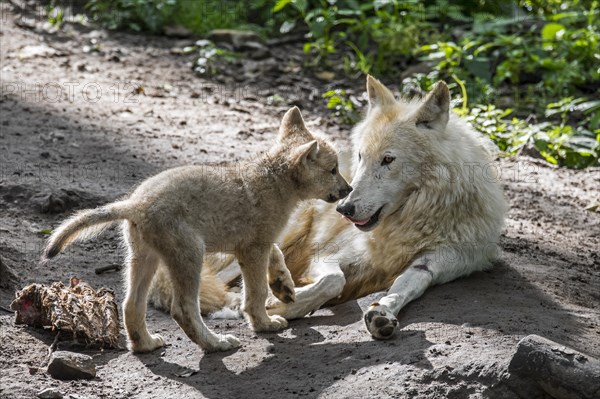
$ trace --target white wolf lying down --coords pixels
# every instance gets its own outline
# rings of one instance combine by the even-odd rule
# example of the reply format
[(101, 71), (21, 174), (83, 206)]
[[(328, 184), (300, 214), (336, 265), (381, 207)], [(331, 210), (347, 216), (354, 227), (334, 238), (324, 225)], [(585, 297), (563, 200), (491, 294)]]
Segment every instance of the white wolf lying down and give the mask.
[[(364, 316), (367, 329), (376, 338), (384, 339), (393, 336), (398, 327), (396, 315), (406, 304), (422, 295), (428, 287), (444, 283), (489, 267), (498, 254), (497, 244), (507, 208), (487, 143), (462, 120), (449, 111), (450, 94), (445, 82), (438, 82), (428, 95), (407, 100), (396, 100), (391, 92), (377, 80), (370, 76), (366, 80), (370, 107), (363, 121), (355, 127), (353, 134), (352, 193), (337, 205), (309, 201), (296, 210), (279, 242), (296, 287), (294, 303), (285, 303), (271, 297), (268, 312), (290, 319), (302, 317), (323, 306), (338, 304), (386, 289), (387, 294), (367, 310)], [(231, 258), (212, 259), (212, 269), (207, 268), (201, 292), (201, 308), (206, 313), (235, 305), (226, 285), (215, 273), (231, 263)], [(166, 307), (173, 297), (171, 288), (164, 274), (158, 273), (150, 296), (155, 305)]]

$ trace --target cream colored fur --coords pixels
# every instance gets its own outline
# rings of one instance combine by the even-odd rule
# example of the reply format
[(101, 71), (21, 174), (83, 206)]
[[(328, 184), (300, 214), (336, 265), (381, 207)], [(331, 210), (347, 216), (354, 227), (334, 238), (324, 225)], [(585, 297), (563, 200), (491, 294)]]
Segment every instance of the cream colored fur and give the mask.
[[(352, 193), (336, 206), (341, 213), (347, 213), (348, 218), (342, 218), (333, 205), (315, 202), (303, 203), (294, 213), (279, 240), (286, 262), (296, 285), (294, 303), (285, 303), (275, 298), (269, 300), (269, 313), (281, 315), (288, 319), (302, 317), (324, 305), (333, 305), (387, 289), (388, 293), (364, 313), (366, 328), (374, 337), (384, 339), (392, 337), (398, 328), (397, 314), (406, 304), (422, 295), (429, 286), (444, 283), (489, 267), (498, 255), (497, 244), (507, 208), (488, 143), (463, 120), (449, 111), (450, 94), (445, 83), (439, 82), (426, 97), (407, 100), (396, 100), (390, 91), (370, 75), (366, 81), (370, 107), (364, 119), (353, 130)], [(171, 291), (167, 290), (155, 294), (167, 298), (171, 297)]]
[(292, 211), (301, 200), (317, 198), (332, 202), (344, 197), (351, 189), (338, 171), (336, 152), (325, 139), (313, 135), (306, 128), (298, 109), (294, 107), (284, 116), (277, 142), (264, 156), (239, 168), (222, 169), (219, 174), (212, 168), (189, 166), (168, 170), (146, 180), (127, 199), (92, 210), (82, 211), (62, 224), (50, 238), (45, 254), (51, 258), (77, 239), (86, 238), (118, 220), (123, 220), (123, 236), (129, 252), (127, 260), (127, 292), (124, 304), (124, 321), (132, 350), (138, 352), (150, 351), (164, 345), (164, 339), (157, 334), (151, 336), (145, 321), (148, 290), (156, 271), (160, 269), (160, 281), (155, 288), (168, 287), (178, 294), (161, 301), (190, 339), (206, 351), (226, 350), (239, 346), (239, 341), (232, 335), (219, 336), (208, 329), (201, 318), (198, 296), (207, 300), (202, 308), (214, 310), (214, 303), (224, 304), (228, 299), (224, 283), (202, 267), (205, 254), (217, 252), (231, 253), (238, 260), (244, 280), (243, 310), (255, 331), (275, 331), (287, 326), (287, 321), (279, 315), (268, 316), (265, 307), (268, 292), (267, 271), (276, 296), (284, 303), (294, 302), (294, 286), (280, 250), (274, 243), (285, 226)]

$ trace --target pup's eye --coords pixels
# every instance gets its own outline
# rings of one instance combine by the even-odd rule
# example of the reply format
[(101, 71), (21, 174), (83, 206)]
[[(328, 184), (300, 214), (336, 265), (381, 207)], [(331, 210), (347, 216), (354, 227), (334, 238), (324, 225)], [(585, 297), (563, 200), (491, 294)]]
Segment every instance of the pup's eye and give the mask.
[(361, 155), (359, 152), (358, 157), (359, 163), (361, 160)]
[(331, 170), (331, 174), (333, 175), (337, 174), (338, 167), (337, 166), (335, 167)]
[(388, 155), (386, 155), (382, 160), (381, 165), (383, 166), (391, 164), (395, 159), (395, 157)]

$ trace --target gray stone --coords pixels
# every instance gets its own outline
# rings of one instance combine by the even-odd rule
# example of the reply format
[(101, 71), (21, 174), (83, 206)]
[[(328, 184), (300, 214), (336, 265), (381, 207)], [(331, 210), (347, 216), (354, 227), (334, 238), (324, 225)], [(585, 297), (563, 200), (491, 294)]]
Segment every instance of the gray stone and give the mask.
[(518, 345), (517, 350), (509, 365), (509, 372), (540, 386), (547, 394), (557, 399), (597, 399), (600, 392), (600, 360), (544, 338), (536, 335), (529, 335), (521, 340)]
[(262, 59), (266, 58), (270, 56), (270, 50), (264, 45), (259, 42), (253, 41), (249, 41), (242, 44), (235, 49), (247, 53), (250, 58), (257, 59)]
[(228, 44), (232, 45), (236, 49), (240, 49), (245, 43), (252, 42), (263, 42), (259, 35), (251, 31), (236, 30), (230, 29), (217, 29), (212, 31), (208, 34), (207, 38), (213, 42), (219, 44)]
[(192, 32), (188, 29), (180, 25), (169, 25), (164, 28), (164, 34), (169, 37), (183, 38), (192, 36), (193, 32)]
[(54, 378), (63, 380), (86, 379), (90, 379), (96, 377), (96, 369), (92, 358), (86, 355), (65, 351), (58, 351), (53, 353), (48, 368), (48, 373)]
[(59, 399), (63, 398), (63, 395), (58, 388), (54, 387), (50, 387), (48, 388), (41, 390), (43, 391), (38, 392), (37, 397), (41, 399)]

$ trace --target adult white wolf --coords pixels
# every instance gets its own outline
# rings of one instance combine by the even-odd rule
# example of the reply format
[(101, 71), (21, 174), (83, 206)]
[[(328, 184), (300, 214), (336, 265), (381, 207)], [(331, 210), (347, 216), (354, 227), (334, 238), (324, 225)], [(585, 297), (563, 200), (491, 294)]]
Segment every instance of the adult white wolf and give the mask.
[[(290, 319), (302, 317), (321, 307), (341, 303), (386, 289), (388, 294), (369, 307), (364, 316), (367, 329), (376, 338), (384, 339), (393, 336), (398, 327), (396, 315), (406, 304), (422, 295), (429, 286), (444, 283), (489, 267), (498, 253), (497, 244), (506, 212), (506, 204), (487, 143), (468, 124), (449, 110), (450, 94), (445, 82), (438, 82), (428, 95), (410, 99), (396, 100), (391, 92), (377, 80), (368, 75), (367, 80), (369, 107), (366, 117), (353, 131), (352, 193), (336, 206), (310, 201), (296, 210), (280, 240), (280, 246), (297, 288), (294, 303), (284, 303), (272, 297), (268, 312)], [(206, 312), (229, 305), (223, 284), (221, 296), (209, 289), (201, 297), (202, 310)], [(151, 296), (157, 305), (169, 303), (173, 293), (167, 282), (159, 274)]]

